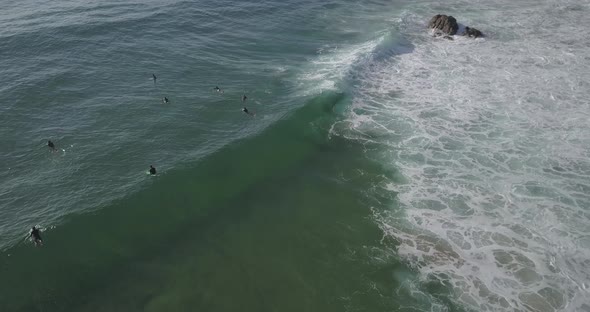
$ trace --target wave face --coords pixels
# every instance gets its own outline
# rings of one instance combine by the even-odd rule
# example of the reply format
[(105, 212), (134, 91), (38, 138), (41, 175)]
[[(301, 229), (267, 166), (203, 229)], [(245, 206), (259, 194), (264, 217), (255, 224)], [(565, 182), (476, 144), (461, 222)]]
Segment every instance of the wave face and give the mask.
[[(336, 124), (332, 133), (373, 146), (366, 152), (369, 157), (398, 170), (404, 178), (379, 185), (376, 194), (396, 193), (400, 206), (375, 212), (375, 218), (385, 233), (400, 242), (395, 251), (421, 274), (416, 283), (428, 296), (437, 296), (436, 285), (449, 286), (439, 293), (468, 308), (478, 311), (579, 311), (588, 309), (588, 258), (590, 166), (590, 126), (588, 122), (589, 38), (576, 30), (590, 11), (589, 3), (569, 2), (516, 2), (494, 1), (465, 4), (458, 2), (441, 4), (426, 2), (417, 4), (400, 16), (397, 25), (412, 47), (411, 52), (384, 59), (374, 59), (354, 74), (358, 82), (349, 118)], [(458, 37), (453, 41), (433, 38), (423, 30), (424, 21), (437, 12), (449, 12), (464, 23), (484, 30), (488, 38), (474, 40)]]

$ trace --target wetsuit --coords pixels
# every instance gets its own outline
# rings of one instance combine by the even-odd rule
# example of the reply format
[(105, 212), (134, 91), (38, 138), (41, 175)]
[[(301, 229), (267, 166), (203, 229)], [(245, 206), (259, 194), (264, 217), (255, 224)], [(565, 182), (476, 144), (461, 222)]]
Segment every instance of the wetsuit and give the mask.
[(35, 244), (35, 245), (42, 244), (42, 238), (41, 238), (39, 229), (33, 227), (31, 231), (30, 237), (32, 237)]

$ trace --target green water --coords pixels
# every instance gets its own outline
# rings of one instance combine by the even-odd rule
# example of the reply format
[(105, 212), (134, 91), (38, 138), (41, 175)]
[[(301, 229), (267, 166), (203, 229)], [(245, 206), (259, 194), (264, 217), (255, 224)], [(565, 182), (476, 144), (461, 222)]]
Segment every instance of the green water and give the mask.
[[(231, 311), (339, 311), (346, 307), (395, 307), (394, 301), (379, 299), (382, 291), (391, 300), (391, 293), (397, 286), (391, 273), (405, 270), (399, 263), (388, 261), (380, 262), (371, 258), (378, 247), (382, 235), (368, 216), (371, 212), (360, 202), (356, 187), (363, 183), (353, 172), (346, 173), (354, 180), (346, 183), (335, 183), (326, 173), (338, 172), (337, 164), (320, 160), (314, 155), (303, 160), (306, 164), (304, 172), (290, 170), (248, 188), (229, 202), (217, 207), (215, 214), (206, 217), (199, 222), (187, 224), (176, 236), (172, 245), (158, 251), (162, 255), (130, 265), (131, 272), (126, 272), (121, 279), (100, 293), (98, 302), (83, 306), (89, 310), (107, 311), (123, 307), (127, 310), (163, 311), (167, 309)], [(337, 156), (345, 148), (320, 152), (327, 156)], [(110, 304), (103, 305), (104, 298), (110, 298)]]
[(328, 93), (310, 100), (304, 107), (258, 136), (227, 148), (197, 164), (194, 168), (153, 178), (152, 185), (104, 210), (69, 218), (66, 225), (52, 231), (43, 249), (23, 245), (10, 251), (13, 255), (2, 259), (0, 292), (3, 305), (11, 311), (201, 311), (309, 311), (374, 310), (399, 308), (401, 299), (413, 307), (428, 306), (429, 302), (401, 296), (402, 284), (413, 277), (413, 273), (386, 250), (392, 250), (396, 243), (384, 237), (372, 218), (372, 208), (390, 207), (394, 198), (374, 198), (363, 192), (384, 180), (382, 167), (365, 159), (362, 148), (345, 140), (327, 137), (327, 130), (337, 116), (338, 107), (347, 103), (344, 94)]

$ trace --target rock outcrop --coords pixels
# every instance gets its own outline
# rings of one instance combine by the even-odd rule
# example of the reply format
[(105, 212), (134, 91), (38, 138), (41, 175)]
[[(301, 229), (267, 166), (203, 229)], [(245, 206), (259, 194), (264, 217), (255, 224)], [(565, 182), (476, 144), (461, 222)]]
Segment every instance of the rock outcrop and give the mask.
[(440, 36), (444, 38), (453, 40), (451, 36), (457, 35), (455, 34), (476, 38), (484, 36), (482, 32), (474, 28), (469, 27), (459, 24), (453, 16), (450, 16), (438, 14), (433, 17), (429, 22), (428, 27), (435, 30), (435, 35)]
[(443, 15), (438, 14), (434, 16), (429, 23), (429, 28), (435, 29), (447, 35), (451, 36), (456, 34), (459, 26), (455, 18), (451, 16)]

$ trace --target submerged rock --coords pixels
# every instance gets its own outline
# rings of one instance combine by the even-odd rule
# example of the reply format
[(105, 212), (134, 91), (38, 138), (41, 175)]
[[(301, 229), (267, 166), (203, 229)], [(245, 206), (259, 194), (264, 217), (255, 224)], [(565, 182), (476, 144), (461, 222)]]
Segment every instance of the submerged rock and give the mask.
[(484, 35), (478, 30), (474, 28), (466, 27), (465, 26), (465, 31), (462, 35), (476, 38), (481, 37)]

